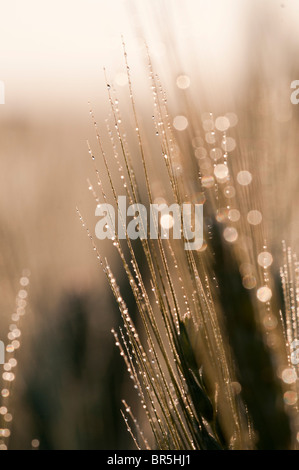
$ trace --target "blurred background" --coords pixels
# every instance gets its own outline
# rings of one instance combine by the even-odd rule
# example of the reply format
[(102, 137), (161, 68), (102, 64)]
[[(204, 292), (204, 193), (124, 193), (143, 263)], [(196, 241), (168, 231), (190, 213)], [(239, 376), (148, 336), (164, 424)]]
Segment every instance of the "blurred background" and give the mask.
[[(110, 111), (103, 68), (116, 91), (128, 133), (132, 125), (128, 88), (121, 36), (126, 43), (136, 104), (145, 132), (152, 132), (152, 99), (149, 86), (145, 40), (168, 97), (169, 108), (173, 116), (184, 115), (193, 124), (178, 132), (183, 148), (187, 139), (198, 135), (201, 114), (234, 112), (238, 118), (236, 130), (242, 160), (259, 170), (263, 178), (264, 206), (270, 242), (279, 248), (277, 241), (285, 238), (298, 251), (298, 125), (299, 109), (290, 102), (290, 82), (299, 78), (299, 3), (295, 0), (113, 0), (106, 2), (99, 0), (0, 0), (0, 79), (5, 83), (5, 104), (0, 107), (0, 340), (6, 337), (23, 268), (30, 269), (30, 289), (26, 316), (22, 321), (22, 339), (11, 403), (13, 415), (9, 448), (31, 449), (32, 439), (39, 439), (41, 449), (124, 449), (133, 446), (119, 413), (121, 399), (132, 390), (110, 332), (119, 322), (118, 311), (86, 234), (76, 214), (77, 205), (93, 231), (95, 203), (88, 189), (87, 178), (94, 178), (86, 140), (96, 149), (95, 133), (89, 112), (91, 102), (101, 132), (105, 132), (105, 121)], [(119, 264), (108, 243), (100, 246), (117, 273)], [(127, 302), (134, 309), (133, 302), (128, 293)], [(122, 273), (120, 269), (118, 279), (122, 288)]]

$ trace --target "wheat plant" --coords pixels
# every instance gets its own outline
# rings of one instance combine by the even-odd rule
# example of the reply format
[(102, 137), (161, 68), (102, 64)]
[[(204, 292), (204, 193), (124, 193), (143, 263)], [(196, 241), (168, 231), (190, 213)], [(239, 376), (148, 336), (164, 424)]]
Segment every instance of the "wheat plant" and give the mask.
[(16, 356), (21, 344), (21, 321), (26, 312), (30, 273), (28, 269), (24, 269), (19, 283), (20, 283), (19, 289), (15, 301), (15, 308), (13, 312), (10, 316), (9, 330), (7, 336), (8, 341), (5, 347), (5, 361), (3, 365), (3, 371), (0, 380), (0, 450), (7, 450), (11, 433), (11, 427), (13, 419), (13, 414), (10, 409), (13, 409), (12, 398), (13, 385), (16, 377), (16, 373), (18, 362)]
[[(297, 445), (298, 414), (297, 403), (297, 366), (299, 267), (293, 253), (283, 245), (284, 260), (280, 283), (274, 269), (273, 256), (267, 242), (261, 202), (261, 179), (257, 169), (253, 172), (247, 165), (235, 132), (237, 117), (232, 112), (219, 117), (209, 113), (202, 114), (200, 132), (194, 117), (196, 113), (195, 104), (189, 116), (172, 119), (165, 91), (153, 67), (148, 50), (147, 59), (152, 101), (152, 130), (148, 131), (141, 123), (135, 100), (134, 87), (125, 46), (123, 42), (131, 115), (123, 118), (114, 86), (105, 77), (111, 113), (106, 122), (98, 126), (92, 109), (90, 113), (95, 128), (99, 150), (98, 155), (88, 146), (95, 172), (95, 182), (87, 181), (96, 206), (109, 201), (118, 209), (118, 195), (125, 194), (130, 204), (175, 203), (204, 204), (204, 242), (197, 251), (184, 250), (184, 241), (165, 238), (162, 231), (156, 241), (148, 237), (134, 241), (129, 238), (124, 219), (119, 221), (125, 234), (124, 241), (115, 234), (111, 240), (119, 256), (136, 304), (138, 315), (134, 323), (114, 274), (95, 237), (78, 210), (79, 216), (118, 304), (124, 325), (118, 331), (112, 330), (116, 344), (125, 363), (136, 394), (123, 401), (122, 415), (137, 449), (185, 449), (190, 450), (251, 449), (295, 449)], [(99, 157), (104, 164), (109, 188), (105, 185), (97, 163)], [(178, 138), (179, 131), (183, 129), (188, 121), (190, 133)], [(164, 223), (166, 229), (171, 228), (171, 215)], [(114, 227), (111, 219), (106, 231)], [(104, 146), (103, 133), (109, 141)], [(133, 137), (137, 143), (132, 149)]]

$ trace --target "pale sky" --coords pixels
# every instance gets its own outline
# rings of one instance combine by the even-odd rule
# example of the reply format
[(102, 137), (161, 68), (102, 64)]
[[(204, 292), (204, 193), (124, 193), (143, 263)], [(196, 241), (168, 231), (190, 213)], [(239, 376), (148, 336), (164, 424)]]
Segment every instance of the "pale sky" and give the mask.
[[(142, 34), (146, 37), (153, 54), (160, 56), (162, 67), (168, 52), (161, 43), (161, 37), (171, 31), (176, 43), (174, 46), (187, 66), (195, 59), (188, 49), (188, 37), (192, 37), (192, 42), (195, 47), (196, 58), (203, 63), (202, 72), (204, 77), (210, 67), (216, 75), (229, 73), (233, 77), (232, 69), (243, 60), (248, 40), (247, 20), (253, 10), (258, 17), (263, 8), (269, 9), (274, 16), (283, 14), (288, 24), (288, 31), (296, 30), (298, 23), (299, 2), (295, 0), (283, 0), (287, 7), (280, 11), (281, 0), (137, 0), (136, 2), (129, 0), (0, 0), (0, 79), (6, 84), (6, 102), (22, 107), (28, 106), (37, 98), (54, 107), (57, 100), (73, 100), (75, 95), (79, 99), (88, 99), (95, 88), (100, 86), (103, 65), (114, 76), (123, 66), (123, 61), (120, 35), (124, 34), (130, 54), (130, 62), (134, 65), (139, 44), (136, 38)], [(133, 16), (132, 9), (134, 2), (137, 6), (138, 19)]]

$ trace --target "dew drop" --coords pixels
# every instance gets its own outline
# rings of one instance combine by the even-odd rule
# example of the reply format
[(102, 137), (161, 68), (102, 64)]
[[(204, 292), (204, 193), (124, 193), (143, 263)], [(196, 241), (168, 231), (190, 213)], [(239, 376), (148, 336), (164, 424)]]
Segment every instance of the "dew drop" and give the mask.
[(188, 126), (188, 121), (186, 117), (181, 115), (177, 115), (173, 120), (173, 125), (176, 130), (180, 131), (184, 131)]
[(267, 315), (263, 320), (264, 327), (268, 330), (274, 330), (277, 326), (278, 323), (276, 318), (272, 315)]
[(292, 391), (288, 391), (284, 393), (284, 400), (285, 404), (290, 406), (295, 405), (298, 399), (298, 396), (296, 392)]
[(240, 185), (245, 186), (250, 184), (252, 180), (252, 176), (250, 172), (245, 170), (241, 170), (243, 171), (238, 172), (237, 176), (237, 180)]
[(202, 159), (206, 157), (207, 155), (207, 150), (203, 147), (197, 147), (195, 151), (195, 155), (197, 159)]
[(38, 448), (40, 445), (40, 441), (37, 439), (33, 439), (31, 443), (31, 446), (34, 448)]
[(214, 129), (214, 123), (212, 119), (207, 119), (203, 121), (203, 128), (206, 132), (213, 131)]
[(232, 152), (236, 147), (236, 142), (234, 138), (230, 137), (225, 137), (227, 138), (223, 139), (221, 146), (222, 148), (225, 152)]
[(271, 253), (264, 251), (259, 254), (257, 260), (258, 260), (258, 264), (264, 268), (268, 268), (272, 264), (273, 260)]
[(201, 180), (202, 186), (206, 188), (210, 188), (214, 186), (215, 181), (213, 176), (203, 176)]
[(222, 164), (217, 164), (214, 169), (214, 173), (216, 177), (218, 180), (222, 180), (226, 178), (227, 177), (229, 173), (228, 168), (226, 165)]
[(216, 143), (215, 132), (207, 132), (205, 135), (205, 139), (207, 143), (211, 144), (215, 144)]
[(11, 414), (9, 413), (8, 413), (4, 415), (4, 421), (7, 422), (11, 422), (13, 418)]
[(230, 122), (228, 118), (224, 116), (220, 116), (216, 118), (215, 124), (216, 128), (220, 131), (223, 132), (229, 129), (230, 126)]
[(237, 222), (240, 218), (240, 214), (239, 210), (235, 209), (230, 209), (228, 215), (229, 220), (233, 222)]
[(227, 221), (228, 217), (228, 209), (226, 208), (220, 208), (222, 209), (218, 209), (216, 213), (216, 219), (218, 222), (223, 223)]
[(284, 369), (281, 376), (284, 383), (289, 384), (295, 383), (297, 379), (297, 374), (294, 368), (287, 368), (285, 369)]
[(215, 161), (219, 160), (220, 159), (221, 159), (223, 154), (221, 149), (219, 148), (213, 148), (210, 152), (210, 158)]
[(232, 112), (229, 112), (225, 114), (225, 117), (228, 118), (230, 125), (230, 127), (235, 127), (238, 123), (238, 116), (236, 114)]
[(226, 186), (224, 189), (224, 194), (226, 198), (233, 198), (235, 196), (236, 192), (234, 187), (232, 186)]
[(189, 88), (190, 84), (190, 80), (189, 76), (185, 75), (181, 75), (177, 77), (176, 82), (177, 87), (181, 89), (185, 89)]
[(242, 283), (245, 288), (249, 290), (254, 288), (256, 285), (256, 278), (252, 274), (248, 274), (244, 276), (242, 280)]
[(257, 296), (258, 300), (259, 300), (264, 303), (270, 301), (270, 300), (272, 297), (272, 293), (271, 289), (267, 286), (263, 286), (257, 290)]
[(252, 210), (248, 212), (247, 217), (247, 221), (252, 225), (257, 225), (261, 223), (262, 219), (262, 215), (260, 211), (256, 210)]
[(235, 242), (238, 238), (238, 231), (233, 227), (226, 227), (223, 233), (224, 238), (227, 242), (231, 243)]

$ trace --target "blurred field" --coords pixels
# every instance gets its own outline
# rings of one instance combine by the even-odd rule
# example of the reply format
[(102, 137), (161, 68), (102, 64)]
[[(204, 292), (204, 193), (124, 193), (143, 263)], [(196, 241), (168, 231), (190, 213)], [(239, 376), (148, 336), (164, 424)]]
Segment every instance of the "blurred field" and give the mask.
[[(132, 127), (126, 85), (122, 86), (124, 67), (121, 39), (122, 32), (127, 43), (137, 106), (147, 135), (151, 135), (151, 101), (143, 36), (147, 39), (154, 63), (168, 94), (171, 113), (189, 115), (194, 127), (178, 138), (187, 153), (186, 136), (196, 133), (202, 111), (218, 114), (233, 111), (238, 115), (237, 137), (243, 144), (245, 161), (258, 166), (263, 173), (264, 209), (267, 219), (270, 242), (277, 251), (276, 241), (286, 237), (295, 249), (299, 249), (298, 212), (298, 138), (299, 110), (289, 102), (291, 80), (299, 79), (297, 22), (299, 18), (298, 6), (292, 1), (251, 2), (223, 1), (151, 1), (137, 2), (114, 0), (109, 3), (100, 1), (45, 2), (12, 0), (0, 2), (1, 18), (0, 78), (6, 85), (6, 104), (0, 106), (0, 338), (5, 338), (22, 270), (27, 267), (31, 271), (28, 309), (22, 324), (22, 343), (12, 401), (14, 418), (10, 448), (30, 448), (32, 439), (40, 439), (42, 449), (130, 448), (132, 444), (119, 413), (120, 401), (128, 388), (126, 373), (109, 331), (120, 322), (117, 309), (76, 212), (77, 205), (93, 230), (95, 224), (93, 199), (88, 189), (87, 178), (94, 178), (86, 144), (87, 139), (96, 148), (94, 131), (89, 115), (88, 100), (92, 102), (100, 128), (104, 131), (109, 108), (102, 68), (106, 65), (109, 78), (119, 94), (128, 129)], [(176, 87), (176, 77), (183, 73), (189, 74), (192, 87), (185, 93)], [(108, 243), (100, 247), (117, 272), (119, 266)]]

